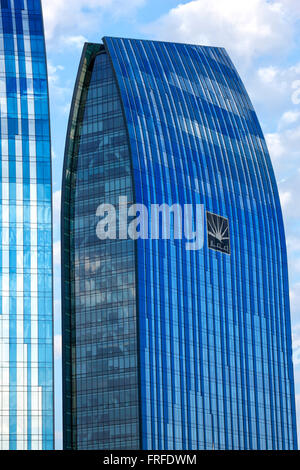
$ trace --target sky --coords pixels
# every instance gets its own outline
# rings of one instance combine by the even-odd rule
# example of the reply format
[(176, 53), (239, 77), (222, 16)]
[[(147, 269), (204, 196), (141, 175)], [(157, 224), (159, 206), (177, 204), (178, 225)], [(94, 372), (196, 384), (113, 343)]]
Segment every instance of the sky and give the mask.
[(195, 0), (191, 1), (165, 0), (42, 0), (43, 4), (49, 75), (53, 158), (53, 171), (55, 302), (55, 367), (56, 389), (56, 446), (59, 450), (62, 444), (61, 389), (60, 237), (59, 220), (62, 170), (66, 130), (75, 79), (84, 42), (100, 42), (103, 35), (164, 40), (225, 47), (230, 55), (244, 82), (256, 110), (266, 138), (277, 178), (285, 222), (289, 261), (290, 290), (298, 425), (300, 431), (300, 188), (300, 0)]

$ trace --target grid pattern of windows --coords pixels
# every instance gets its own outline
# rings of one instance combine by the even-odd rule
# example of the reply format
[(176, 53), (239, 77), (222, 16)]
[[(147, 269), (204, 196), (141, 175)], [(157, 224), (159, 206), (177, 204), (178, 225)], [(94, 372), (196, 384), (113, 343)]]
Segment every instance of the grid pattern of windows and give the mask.
[[(297, 448), (295, 405), (286, 249), (282, 215), (277, 187), (265, 140), (247, 93), (226, 52), (222, 49), (160, 42), (104, 38), (104, 45), (87, 45), (83, 54), (73, 101), (65, 158), (62, 223), (64, 374), (64, 438), (66, 447), (108, 448), (114, 445), (156, 450), (181, 449), (291, 449)], [(150, 204), (205, 204), (205, 212), (227, 221), (230, 235), (230, 250), (211, 249), (207, 238), (203, 250), (189, 252), (181, 240), (139, 240), (134, 244), (129, 241), (99, 242), (96, 238), (96, 208), (102, 202), (115, 202), (120, 195), (150, 208)], [(131, 354), (134, 380), (128, 389), (132, 392), (122, 443), (113, 436), (123, 423), (124, 415), (118, 393), (124, 390), (119, 382), (107, 384), (106, 377), (107, 364), (102, 355), (111, 355), (111, 376), (126, 370), (123, 365), (124, 334), (129, 336), (129, 351), (138, 350), (137, 358)], [(132, 306), (130, 330), (118, 333), (124, 307), (128, 302)], [(125, 148), (108, 139), (118, 129), (123, 132)], [(125, 121), (124, 125), (115, 85), (119, 88)], [(111, 323), (111, 302), (116, 298), (115, 320)], [(123, 353), (112, 367), (115, 348)], [(115, 153), (118, 148), (124, 148), (124, 154)], [(103, 367), (100, 383), (98, 367)], [(128, 148), (125, 137), (125, 125), (129, 142)], [(115, 166), (115, 154), (121, 159)], [(106, 85), (107, 73), (112, 84)], [(102, 395), (103, 388), (112, 395)], [(99, 51), (107, 52), (95, 58)]]
[(22, 450), (33, 449), (53, 449), (53, 382), (52, 279), (51, 174), (47, 74), (41, 5), (39, 0), (1, 0), (0, 5), (0, 214), (0, 449)]
[(71, 269), (74, 275), (71, 290), (71, 297), (74, 301), (72, 312), (75, 331), (75, 353), (73, 359), (73, 378), (76, 389), (76, 403), (73, 410), (74, 416), (73, 445), (78, 449), (135, 449), (139, 446), (138, 411), (137, 339), (136, 320), (135, 269), (134, 241), (129, 240), (110, 240), (100, 241), (96, 233), (96, 225), (99, 220), (96, 216), (98, 206), (102, 204), (118, 205), (120, 193), (128, 198), (128, 205), (133, 203), (131, 170), (127, 138), (120, 100), (108, 56), (100, 52), (93, 63), (90, 79), (84, 84), (83, 91), (86, 95), (81, 105), (84, 109), (78, 111), (83, 119), (78, 124), (75, 140), (78, 161), (71, 202), (74, 217), (71, 227)]
[(110, 55), (120, 89), (129, 131), (137, 203), (204, 204), (207, 211), (228, 218), (230, 227), (231, 256), (209, 249), (206, 242), (204, 250), (187, 252), (182, 242), (137, 240), (137, 280), (140, 350), (142, 447), (148, 449), (290, 449), (297, 447), (286, 247), (278, 192), (270, 159), (259, 123), (244, 87), (226, 52), (222, 49), (160, 42), (105, 38), (104, 43)]

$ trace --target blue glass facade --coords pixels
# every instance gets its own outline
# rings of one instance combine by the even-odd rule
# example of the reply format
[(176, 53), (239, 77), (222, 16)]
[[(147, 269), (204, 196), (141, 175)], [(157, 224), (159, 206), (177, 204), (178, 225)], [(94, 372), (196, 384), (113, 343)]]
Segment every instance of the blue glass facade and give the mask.
[[(105, 448), (105, 441), (110, 442), (109, 448), (122, 448), (162, 449), (295, 449), (297, 444), (287, 261), (285, 238), (279, 196), (270, 158), (259, 123), (246, 91), (225, 49), (170, 43), (112, 38), (104, 38), (103, 45), (85, 45), (74, 95), (67, 139), (63, 181), (62, 218), (64, 401), (64, 444), (66, 448)], [(124, 281), (125, 272), (112, 264), (110, 275), (99, 270), (99, 284), (88, 272), (86, 264), (90, 259), (86, 249), (92, 245), (93, 267), (121, 252), (120, 240), (110, 241), (110, 257), (105, 242), (95, 239), (96, 209), (104, 197), (106, 203), (115, 204), (118, 195), (132, 195), (134, 202), (149, 207), (153, 204), (204, 204), (206, 213), (205, 245), (200, 251), (188, 251), (181, 240), (136, 240), (133, 255), (129, 245), (123, 245), (129, 259), (134, 256), (135, 276)], [(124, 365), (125, 350), (118, 332), (128, 297), (124, 294), (131, 282), (135, 310), (132, 314), (136, 329), (136, 359), (132, 361), (132, 373), (138, 376), (138, 444), (132, 438), (133, 428), (128, 429), (130, 439), (126, 441), (125, 415), (133, 423), (136, 411), (134, 399), (124, 404), (118, 394), (126, 369)], [(104, 99), (102, 78), (106, 72), (109, 62), (123, 117), (115, 129), (117, 116)], [(109, 153), (115, 154), (111, 134), (117, 130), (127, 137), (122, 163), (130, 170), (130, 179), (111, 167), (113, 160)], [(96, 430), (88, 425), (93, 422), (92, 412), (78, 415), (77, 405), (94, 397), (94, 413), (105, 417)], [(110, 369), (104, 357), (119, 357), (111, 366), (119, 382), (112, 381), (105, 391), (106, 401), (99, 397), (99, 387)], [(79, 340), (78, 325), (84, 308), (85, 328), (92, 327), (85, 343)], [(83, 444), (76, 432), (83, 422), (88, 436)], [(86, 231), (85, 238), (77, 245), (79, 226), (74, 230), (78, 216), (81, 229)], [(90, 185), (89, 194), (84, 193), (84, 184), (106, 185), (99, 193)], [(98, 294), (105, 297), (93, 301), (93, 320), (89, 312), (91, 298)], [(98, 333), (97, 327), (110, 318), (109, 328)], [(76, 212), (83, 201), (88, 202), (90, 210)], [(213, 236), (219, 231), (224, 235), (221, 243)], [(86, 388), (82, 387), (82, 373), (87, 379)], [(112, 317), (113, 294), (117, 305)], [(117, 297), (118, 289), (123, 289), (123, 296)], [(96, 73), (100, 82), (94, 87)], [(133, 272), (130, 260), (128, 272)], [(103, 141), (109, 146), (103, 150)]]
[(47, 74), (43, 24), (40, 0), (1, 0), (0, 5), (0, 216), (0, 450), (32, 450), (53, 449), (54, 442), (53, 419), (53, 374), (52, 255), (51, 163)]

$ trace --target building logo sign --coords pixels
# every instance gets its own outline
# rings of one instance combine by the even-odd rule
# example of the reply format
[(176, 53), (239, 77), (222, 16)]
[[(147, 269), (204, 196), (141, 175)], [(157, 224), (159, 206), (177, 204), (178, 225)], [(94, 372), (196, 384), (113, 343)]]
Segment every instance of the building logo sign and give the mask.
[(213, 250), (218, 251), (229, 255), (231, 254), (230, 239), (229, 223), (228, 219), (218, 215), (208, 212), (207, 213), (207, 229), (208, 247)]

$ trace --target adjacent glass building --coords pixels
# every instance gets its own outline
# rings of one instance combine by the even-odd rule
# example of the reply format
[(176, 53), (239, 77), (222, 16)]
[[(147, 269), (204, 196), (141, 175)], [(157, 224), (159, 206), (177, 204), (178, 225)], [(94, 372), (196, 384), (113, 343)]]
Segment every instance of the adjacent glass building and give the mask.
[[(64, 448), (73, 449), (297, 449), (288, 276), (286, 246), (279, 196), (270, 158), (260, 126), (244, 86), (224, 49), (171, 43), (111, 38), (104, 38), (103, 44), (85, 44), (73, 98), (66, 144), (62, 200), (62, 270), (64, 437)], [(99, 220), (97, 209), (101, 203), (117, 205), (120, 196), (126, 196), (129, 204), (205, 204), (205, 244), (202, 250), (188, 251), (181, 240), (136, 240), (123, 238), (99, 240), (96, 231)]]
[(46, 58), (41, 4), (40, 0), (0, 0), (0, 224), (0, 450), (10, 450), (53, 449), (54, 444), (53, 419), (53, 368), (52, 287), (52, 233), (50, 141)]

